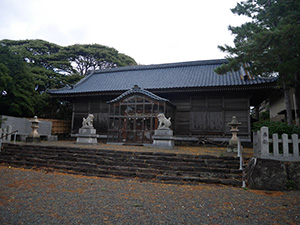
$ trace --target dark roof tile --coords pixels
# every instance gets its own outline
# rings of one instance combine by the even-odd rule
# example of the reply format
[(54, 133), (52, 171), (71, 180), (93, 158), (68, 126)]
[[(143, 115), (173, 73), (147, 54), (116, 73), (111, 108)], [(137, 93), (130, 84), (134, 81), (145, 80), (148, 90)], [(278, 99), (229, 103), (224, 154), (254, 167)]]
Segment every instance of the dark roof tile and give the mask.
[(126, 91), (137, 85), (143, 89), (149, 90), (175, 88), (189, 88), (196, 87), (198, 88), (213, 87), (244, 86), (260, 84), (273, 82), (276, 79), (269, 79), (257, 77), (249, 80), (241, 79), (241, 76), (245, 75), (243, 70), (228, 73), (224, 75), (219, 75), (213, 71), (227, 61), (223, 59), (219, 60), (209, 60), (166, 64), (141, 66), (125, 67), (93, 71), (79, 82), (72, 88), (66, 88), (47, 91), (51, 94), (70, 94), (96, 92), (119, 91)]

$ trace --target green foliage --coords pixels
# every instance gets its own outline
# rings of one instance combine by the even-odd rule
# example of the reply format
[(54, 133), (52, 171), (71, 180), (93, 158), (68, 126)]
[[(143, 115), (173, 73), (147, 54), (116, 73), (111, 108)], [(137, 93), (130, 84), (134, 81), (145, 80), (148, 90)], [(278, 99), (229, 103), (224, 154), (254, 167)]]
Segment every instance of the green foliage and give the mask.
[(7, 89), (8, 91), (8, 85), (12, 80), (12, 79), (9, 75), (9, 69), (2, 63), (0, 63), (0, 91), (1, 95), (5, 95), (6, 91)]
[(30, 71), (34, 76), (35, 82), (35, 89), (40, 93), (44, 92), (48, 89), (52, 89), (61, 88), (68, 85), (72, 85), (79, 81), (84, 76), (88, 73), (88, 70), (105, 69), (116, 67), (136, 65), (136, 62), (131, 57), (118, 53), (118, 51), (112, 48), (96, 44), (88, 45), (80, 45), (78, 44), (64, 47), (42, 40), (22, 40), (18, 41), (10, 40), (0, 40), (0, 45), (9, 47), (10, 51), (20, 56), (27, 64)]
[(82, 45), (77, 44), (69, 46), (63, 48), (61, 53), (74, 67), (75, 70), (82, 76), (87, 74), (89, 70), (107, 69), (116, 67), (129, 66), (136, 65), (136, 62), (130, 57), (123, 54), (118, 53), (118, 51), (112, 48), (96, 44), (88, 45)]
[(269, 128), (269, 134), (270, 138), (273, 134), (277, 133), (281, 139), (281, 135), (285, 133), (286, 135), (287, 133), (289, 137), (293, 134), (300, 134), (300, 128), (299, 126), (291, 125), (286, 124), (288, 123), (282, 122), (264, 121), (260, 121), (253, 123), (252, 130), (253, 131), (259, 131), (261, 127), (265, 126)]
[(296, 185), (294, 181), (292, 180), (287, 180), (286, 185), (286, 189), (292, 191), (290, 190), (295, 190), (296, 189)]
[(229, 53), (228, 59), (230, 65), (224, 65), (216, 71), (221, 74), (227, 71), (238, 69), (238, 65), (251, 62), (252, 66), (248, 69), (254, 74), (259, 75), (269, 75), (278, 72), (286, 79), (293, 79), (293, 74), (299, 73), (299, 57), (300, 47), (299, 43), (300, 39), (300, 26), (299, 22), (300, 14), (300, 2), (297, 0), (271, 0), (267, 1), (255, 0), (249, 0), (237, 4), (237, 6), (231, 11), (235, 14), (249, 17), (252, 20), (238, 27), (229, 26), (229, 29), (235, 37), (233, 47), (227, 45), (218, 47), (223, 51)]
[(46, 92), (46, 90), (60, 88), (73, 85), (89, 72), (87, 70), (102, 69), (125, 66), (136, 65), (136, 62), (130, 57), (120, 53), (115, 49), (96, 44), (90, 45), (75, 45), (64, 47), (42, 40), (22, 40), (18, 41), (10, 40), (0, 40), (0, 105), (1, 103), (0, 114), (6, 115), (30, 117), (36, 115), (49, 118), (66, 119), (70, 117), (72, 110), (70, 102), (60, 101), (57, 99), (52, 99)]
[(260, 120), (268, 120), (270, 118), (270, 114), (269, 110), (261, 113), (260, 112), (260, 117), (259, 115)]
[(0, 46), (0, 73), (1, 81), (4, 80), (4, 82), (1, 86), (5, 92), (5, 94), (0, 95), (0, 106), (1, 104), (0, 114), (8, 115), (21, 116), (32, 116), (34, 112), (34, 97), (35, 99), (33, 76), (28, 72), (28, 68), (26, 64), (21, 57), (17, 55), (12, 53), (8, 48), (4, 46)]
[(45, 118), (66, 119), (70, 120), (71, 119), (72, 111), (72, 104), (68, 101), (60, 101), (59, 99), (50, 97), (49, 94), (48, 94), (44, 92), (38, 95), (36, 100), (35, 109), (35, 114), (40, 116), (38, 117)]
[[(231, 11), (235, 14), (249, 17), (250, 21), (243, 24), (237, 27), (229, 26), (229, 30), (235, 36), (234, 41), (234, 47), (228, 46), (218, 46), (220, 50), (229, 54), (227, 58), (229, 62), (216, 69), (216, 73), (223, 74), (232, 70), (238, 70), (241, 65), (250, 64), (247, 69), (252, 75), (269, 76), (274, 76), (274, 74), (279, 75), (279, 83), (285, 91), (285, 96), (287, 96), (285, 100), (287, 113), (287, 120), (291, 124), (291, 104), (288, 98), (288, 89), (292, 87), (296, 89), (296, 93), (300, 93), (300, 69), (299, 65), (300, 59), (300, 0), (248, 0), (237, 4)], [(300, 108), (300, 100), (298, 97), (296, 101), (298, 108)], [(300, 116), (300, 111), (297, 115)]]
[(62, 57), (60, 53), (63, 47), (46, 41), (40, 40), (24, 40), (18, 41), (6, 40), (2, 40), (0, 44), (9, 47), (10, 51), (11, 51), (20, 56), (27, 64), (29, 72), (33, 75), (35, 82), (35, 89), (40, 93), (44, 92), (48, 89), (59, 88), (63, 87), (68, 84), (64, 82), (63, 76), (67, 75), (71, 76), (76, 72), (73, 68), (71, 64), (66, 58)]
[(24, 61), (28, 63), (28, 65), (33, 67), (36, 66), (45, 68), (45, 69), (57, 72), (73, 73), (74, 71), (70, 63), (65, 58), (61, 57), (59, 53), (63, 47), (46, 41), (40, 40), (22, 40), (18, 41), (10, 40), (2, 40), (0, 45), (8, 46), (12, 52), (16, 53), (22, 57)]
[(143, 207), (143, 205), (139, 204), (133, 204), (133, 207)]

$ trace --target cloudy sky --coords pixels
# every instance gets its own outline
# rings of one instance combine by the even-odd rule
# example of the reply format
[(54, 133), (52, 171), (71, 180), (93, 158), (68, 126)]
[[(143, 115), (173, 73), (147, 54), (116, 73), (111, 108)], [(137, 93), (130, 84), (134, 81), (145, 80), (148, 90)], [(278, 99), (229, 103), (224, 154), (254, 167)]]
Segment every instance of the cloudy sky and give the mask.
[(234, 15), (230, 10), (240, 1), (232, 0), (126, 0), (0, 0), (0, 40), (5, 39), (17, 40), (30, 39), (41, 39), (64, 46), (75, 44), (91, 44), (95, 43), (115, 48), (120, 52), (131, 56), (140, 64), (155, 64), (224, 58), (225, 54), (218, 49), (217, 45), (232, 44), (233, 37), (227, 29), (228, 25), (239, 25), (244, 22), (246, 18)]

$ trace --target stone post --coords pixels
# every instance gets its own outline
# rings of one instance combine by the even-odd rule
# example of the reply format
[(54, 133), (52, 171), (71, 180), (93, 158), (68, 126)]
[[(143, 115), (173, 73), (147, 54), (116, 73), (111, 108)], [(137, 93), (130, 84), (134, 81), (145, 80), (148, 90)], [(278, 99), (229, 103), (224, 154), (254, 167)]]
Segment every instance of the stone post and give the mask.
[(11, 139), (12, 127), (13, 126), (9, 125), (7, 127), (7, 134), (6, 141), (9, 142), (11, 141)]
[(2, 134), (2, 128), (0, 126), (0, 153), (2, 149), (2, 141), (3, 143)]
[(260, 139), (261, 153), (261, 157), (264, 158), (268, 158), (269, 156), (269, 132), (268, 127), (261, 127), (260, 134), (261, 135)]
[(257, 132), (253, 132), (253, 156), (255, 157), (259, 157), (261, 154), (260, 139), (260, 131), (255, 131)]

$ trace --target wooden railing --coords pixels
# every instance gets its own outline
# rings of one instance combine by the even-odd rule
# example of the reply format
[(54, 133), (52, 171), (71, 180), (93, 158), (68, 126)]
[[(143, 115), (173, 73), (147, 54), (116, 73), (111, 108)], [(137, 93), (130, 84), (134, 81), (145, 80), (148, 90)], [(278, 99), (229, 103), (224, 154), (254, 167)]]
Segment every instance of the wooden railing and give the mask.
[(253, 137), (254, 147), (253, 145), (254, 151), (254, 157), (260, 158), (277, 160), (282, 161), (300, 161), (299, 149), (299, 145), (300, 141), (298, 135), (299, 134), (295, 134), (291, 135), (291, 139), (288, 139), (288, 134), (283, 134), (280, 140), (277, 134), (273, 134), (271, 139), (269, 136), (269, 132), (268, 127), (261, 127), (260, 131), (254, 132)]
[(50, 119), (43, 119), (39, 118), (39, 120), (44, 121), (51, 121), (52, 123), (52, 129), (51, 133), (54, 134), (69, 134), (71, 131), (71, 121), (67, 120)]

